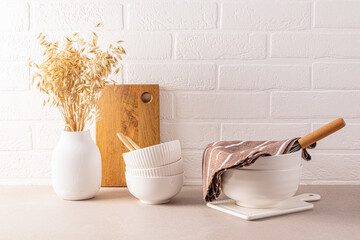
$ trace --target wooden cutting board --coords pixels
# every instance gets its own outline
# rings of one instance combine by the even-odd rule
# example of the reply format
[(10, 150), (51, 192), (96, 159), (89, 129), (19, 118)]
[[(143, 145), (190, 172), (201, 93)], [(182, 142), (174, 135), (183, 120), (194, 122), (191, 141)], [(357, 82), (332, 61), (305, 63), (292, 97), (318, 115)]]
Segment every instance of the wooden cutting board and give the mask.
[(129, 151), (117, 137), (116, 133), (121, 132), (131, 138), (141, 147), (145, 147), (158, 144), (160, 143), (159, 103), (159, 85), (153, 85), (123, 85), (109, 86), (103, 90), (100, 100), (101, 120), (96, 123), (96, 143), (100, 150), (102, 161), (102, 186), (126, 186), (125, 173), (125, 165), (122, 154)]

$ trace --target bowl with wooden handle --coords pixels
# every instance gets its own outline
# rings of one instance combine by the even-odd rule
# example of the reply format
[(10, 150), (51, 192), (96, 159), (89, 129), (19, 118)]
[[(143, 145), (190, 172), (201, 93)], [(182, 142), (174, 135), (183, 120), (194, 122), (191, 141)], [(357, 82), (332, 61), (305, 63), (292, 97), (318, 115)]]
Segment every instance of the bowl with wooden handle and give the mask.
[(300, 181), (302, 168), (301, 159), (301, 153), (300, 149), (305, 148), (344, 127), (345, 123), (343, 119), (338, 119), (330, 123), (299, 139), (294, 145), (292, 153), (272, 156), (259, 157), (252, 165), (236, 169), (229, 169), (222, 174), (222, 189), (224, 194), (230, 198), (235, 200), (237, 205), (252, 208), (267, 208), (274, 207), (282, 201), (294, 195), (297, 190)]

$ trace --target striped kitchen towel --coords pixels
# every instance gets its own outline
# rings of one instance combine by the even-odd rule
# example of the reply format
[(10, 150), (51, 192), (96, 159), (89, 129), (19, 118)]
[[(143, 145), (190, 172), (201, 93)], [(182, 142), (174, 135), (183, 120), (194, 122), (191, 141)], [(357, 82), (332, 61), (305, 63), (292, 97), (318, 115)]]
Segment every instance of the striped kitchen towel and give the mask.
[[(202, 167), (203, 175), (203, 196), (205, 201), (213, 201), (221, 194), (221, 176), (227, 169), (244, 167), (253, 164), (260, 156), (268, 156), (279, 155), (288, 153), (293, 145), (299, 138), (290, 139), (279, 141), (221, 141), (210, 144), (205, 148), (203, 155), (203, 163)], [(302, 154), (303, 159), (309, 160), (312, 158), (304, 148)], [(313, 148), (317, 145), (315, 143), (307, 148)]]

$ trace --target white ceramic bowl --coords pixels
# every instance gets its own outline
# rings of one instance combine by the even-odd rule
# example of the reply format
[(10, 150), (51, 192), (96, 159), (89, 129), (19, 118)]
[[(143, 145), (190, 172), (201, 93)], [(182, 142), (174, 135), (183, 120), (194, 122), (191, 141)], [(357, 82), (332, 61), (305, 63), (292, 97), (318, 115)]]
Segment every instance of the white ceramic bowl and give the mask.
[(293, 196), (296, 192), (300, 181), (302, 166), (297, 167), (297, 168), (285, 170), (250, 170), (230, 169), (225, 172), (222, 177), (222, 189), (224, 194), (228, 197), (235, 200), (237, 205), (252, 208), (268, 208), (273, 207), (282, 201)]
[(244, 170), (248, 170), (247, 169), (251, 170), (255, 169), (260, 170), (283, 170), (296, 168), (300, 166), (301, 164), (301, 151), (296, 151), (298, 152), (293, 153), (274, 156), (270, 156), (262, 157), (258, 158), (254, 163), (249, 166), (243, 167)]
[(136, 176), (126, 173), (126, 178), (128, 190), (129, 190), (131, 194), (140, 200), (144, 203), (149, 204), (161, 204), (169, 202), (173, 197), (179, 193), (183, 185), (183, 173), (176, 175), (172, 176), (158, 177), (148, 177)]
[(154, 168), (141, 169), (133, 168), (126, 167), (126, 173), (132, 175), (148, 177), (153, 177), (170, 176), (179, 174), (183, 173), (183, 161), (181, 157), (178, 161), (160, 167)]
[(174, 141), (163, 143), (133, 151), (125, 153), (123, 155), (126, 167), (131, 168), (143, 169), (159, 167), (175, 162), (181, 158), (181, 148), (179, 140), (174, 140)]

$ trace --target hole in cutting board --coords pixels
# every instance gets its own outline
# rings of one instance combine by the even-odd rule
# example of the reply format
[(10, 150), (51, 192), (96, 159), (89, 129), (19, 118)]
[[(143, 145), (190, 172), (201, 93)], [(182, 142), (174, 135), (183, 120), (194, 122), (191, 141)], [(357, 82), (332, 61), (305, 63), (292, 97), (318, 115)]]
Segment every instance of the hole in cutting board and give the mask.
[(141, 96), (141, 100), (145, 103), (149, 103), (151, 102), (153, 98), (151, 94), (147, 92), (144, 92)]

